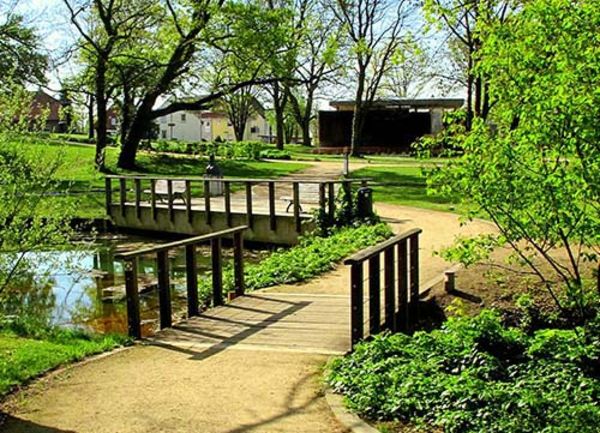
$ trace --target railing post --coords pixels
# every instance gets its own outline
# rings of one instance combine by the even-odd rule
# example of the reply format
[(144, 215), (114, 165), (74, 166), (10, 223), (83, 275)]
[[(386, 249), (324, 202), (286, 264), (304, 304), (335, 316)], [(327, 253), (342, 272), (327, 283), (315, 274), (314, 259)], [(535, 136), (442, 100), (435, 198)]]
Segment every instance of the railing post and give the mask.
[(170, 180), (167, 180), (167, 192), (168, 208), (169, 218), (172, 223), (174, 222), (174, 204), (172, 180), (168, 179)]
[(156, 179), (152, 179), (150, 180), (151, 184), (151, 191), (150, 189), (151, 195), (151, 211), (153, 220), (157, 220), (157, 216), (156, 195)]
[(335, 221), (335, 185), (333, 182), (329, 182), (328, 185), (328, 220), (329, 226), (333, 226), (333, 225)]
[(127, 310), (128, 336), (138, 339), (142, 338), (140, 319), (138, 284), (137, 271), (137, 258), (124, 260), (125, 282), (126, 292)]
[(419, 234), (417, 233), (410, 237), (410, 319), (413, 326), (416, 324), (418, 317), (419, 289)]
[(210, 181), (208, 180), (204, 180), (204, 190), (205, 212), (205, 220), (207, 225), (211, 225), (211, 207), (210, 186)]
[(325, 188), (325, 184), (321, 182), (319, 184), (319, 213), (324, 216), (326, 213), (326, 201)]
[(234, 258), (234, 276), (235, 292), (236, 296), (240, 296), (244, 295), (245, 291), (244, 273), (243, 252), (243, 232), (240, 231), (233, 234)]
[(380, 279), (380, 260), (379, 253), (368, 260), (369, 268), (369, 323), (370, 335), (375, 334), (380, 332), (381, 326), (381, 310)]
[(106, 213), (108, 217), (112, 216), (112, 182), (111, 178), (107, 177), (105, 179), (105, 187)]
[(246, 196), (246, 202), (247, 224), (250, 229), (254, 228), (253, 227), (253, 223), (252, 194), (252, 183), (247, 181), (245, 184)]
[(121, 214), (124, 218), (125, 217), (125, 213), (126, 193), (126, 180), (125, 178), (121, 178), (119, 179), (120, 191), (120, 206)]
[(160, 329), (172, 326), (172, 313), (171, 302), (170, 281), (168, 255), (168, 250), (162, 250), (157, 252), (158, 287), (159, 295), (160, 323)]
[(398, 258), (397, 265), (397, 270), (398, 310), (396, 320), (396, 328), (398, 331), (407, 332), (409, 328), (408, 290), (408, 252), (406, 239), (402, 239), (397, 245), (397, 254)]
[(271, 230), (274, 231), (276, 230), (276, 218), (275, 195), (275, 183), (269, 180), (268, 185), (268, 189), (269, 193), (268, 195), (269, 205), (270, 227)]
[(300, 193), (299, 189), (300, 186), (298, 182), (293, 182), (293, 211), (295, 224), (295, 228), (297, 233), (301, 233), (301, 229), (300, 208), (301, 204), (300, 203)]
[(352, 182), (348, 180), (344, 181), (343, 180), (342, 186), (344, 190), (344, 193), (346, 197), (346, 201), (344, 203), (345, 209), (343, 210), (349, 214), (352, 210), (353, 206), (352, 187)]
[(225, 181), (223, 182), (224, 186), (224, 204), (226, 220), (227, 227), (231, 227), (232, 223), (231, 210), (231, 198), (230, 183), (229, 181)]
[(363, 338), (364, 321), (363, 308), (364, 301), (363, 298), (363, 262), (353, 263), (351, 267), (351, 344), (351, 348)]
[(392, 245), (387, 248), (384, 252), (384, 294), (385, 316), (385, 329), (393, 331), (395, 330), (395, 311), (396, 305), (395, 298), (394, 275), (394, 246)]
[(141, 198), (141, 181), (138, 177), (134, 179), (135, 191), (135, 202), (136, 218), (139, 219), (141, 218), (141, 208), (140, 204)]
[(198, 316), (199, 313), (198, 300), (198, 289), (197, 268), (196, 245), (186, 245), (185, 249), (186, 253), (186, 277), (187, 299), (187, 305), (188, 317)]
[(213, 306), (223, 305), (223, 294), (222, 271), (222, 259), (221, 238), (213, 238), (211, 241), (211, 249), (212, 271), (213, 300)]
[(192, 206), (191, 181), (189, 180), (185, 180), (185, 194), (186, 210), (188, 222), (190, 224), (194, 223), (193, 222)]

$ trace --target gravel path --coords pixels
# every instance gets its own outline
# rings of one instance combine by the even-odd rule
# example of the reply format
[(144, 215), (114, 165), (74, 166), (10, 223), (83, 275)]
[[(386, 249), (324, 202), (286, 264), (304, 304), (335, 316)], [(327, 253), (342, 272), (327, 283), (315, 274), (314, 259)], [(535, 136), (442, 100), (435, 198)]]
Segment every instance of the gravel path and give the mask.
[[(210, 356), (199, 357), (182, 348), (140, 345), (90, 362), (74, 366), (40, 380), (23, 392), (12, 397), (3, 404), (3, 410), (10, 415), (0, 430), (7, 433), (198, 432), (209, 433), (264, 432), (344, 432), (333, 417), (322, 394), (321, 371), (329, 355), (311, 352), (274, 350), (243, 345), (227, 347)], [(476, 221), (461, 227), (458, 217), (452, 214), (377, 203), (376, 211), (398, 233), (415, 226), (422, 227), (421, 248), (422, 283), (434, 278), (450, 265), (432, 255), (433, 251), (451, 243), (457, 235), (480, 233), (493, 231), (491, 224), (484, 221)], [(262, 292), (348, 294), (348, 269), (340, 266), (329, 274), (302, 285), (286, 285), (272, 288)], [(340, 174), (341, 163), (316, 163), (297, 177), (322, 177)]]

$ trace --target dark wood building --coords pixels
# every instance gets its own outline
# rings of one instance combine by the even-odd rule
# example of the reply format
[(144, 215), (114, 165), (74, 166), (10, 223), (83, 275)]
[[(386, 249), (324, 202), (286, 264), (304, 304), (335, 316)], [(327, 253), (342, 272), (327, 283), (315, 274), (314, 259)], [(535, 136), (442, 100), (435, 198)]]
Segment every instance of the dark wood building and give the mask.
[[(366, 115), (362, 139), (361, 151), (367, 153), (406, 153), (410, 151), (411, 144), (418, 138), (425, 135), (438, 133), (443, 127), (442, 119), (444, 111), (457, 109), (463, 106), (464, 100), (459, 98), (453, 99), (430, 98), (426, 99), (415, 99), (401, 98), (374, 101)], [(352, 124), (355, 101), (333, 101), (329, 104), (337, 110), (333, 111), (319, 111), (319, 153), (341, 153), (351, 144)]]

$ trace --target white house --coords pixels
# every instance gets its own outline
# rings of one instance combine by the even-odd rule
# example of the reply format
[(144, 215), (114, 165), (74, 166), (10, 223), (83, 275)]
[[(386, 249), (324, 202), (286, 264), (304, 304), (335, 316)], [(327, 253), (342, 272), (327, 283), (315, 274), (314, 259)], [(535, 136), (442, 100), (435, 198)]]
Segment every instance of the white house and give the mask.
[[(188, 110), (180, 111), (158, 118), (159, 134), (159, 139), (174, 139), (184, 141), (211, 141), (219, 139), (227, 141), (231, 141), (235, 140), (234, 130), (225, 111), (214, 109), (210, 110)], [(257, 108), (254, 113), (248, 120), (244, 134), (244, 140), (255, 140), (257, 141), (270, 134), (270, 127), (264, 116), (264, 110), (257, 100)], [(172, 101), (167, 101), (163, 106), (167, 105)]]

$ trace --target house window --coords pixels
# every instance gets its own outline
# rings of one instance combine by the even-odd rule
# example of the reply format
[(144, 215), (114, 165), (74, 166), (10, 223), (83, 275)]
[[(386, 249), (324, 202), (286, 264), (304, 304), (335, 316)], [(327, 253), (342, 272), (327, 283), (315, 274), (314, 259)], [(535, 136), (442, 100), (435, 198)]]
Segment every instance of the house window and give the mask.
[(181, 122), (186, 122), (186, 114), (184, 113), (182, 114), (181, 115)]
[(259, 132), (259, 128), (257, 126), (253, 126), (250, 128), (250, 132), (254, 134), (260, 133)]
[(112, 126), (116, 126), (116, 118), (111, 118), (111, 124)]
[(161, 133), (161, 137), (162, 139), (166, 139), (167, 137), (167, 132), (166, 130), (162, 130)]

